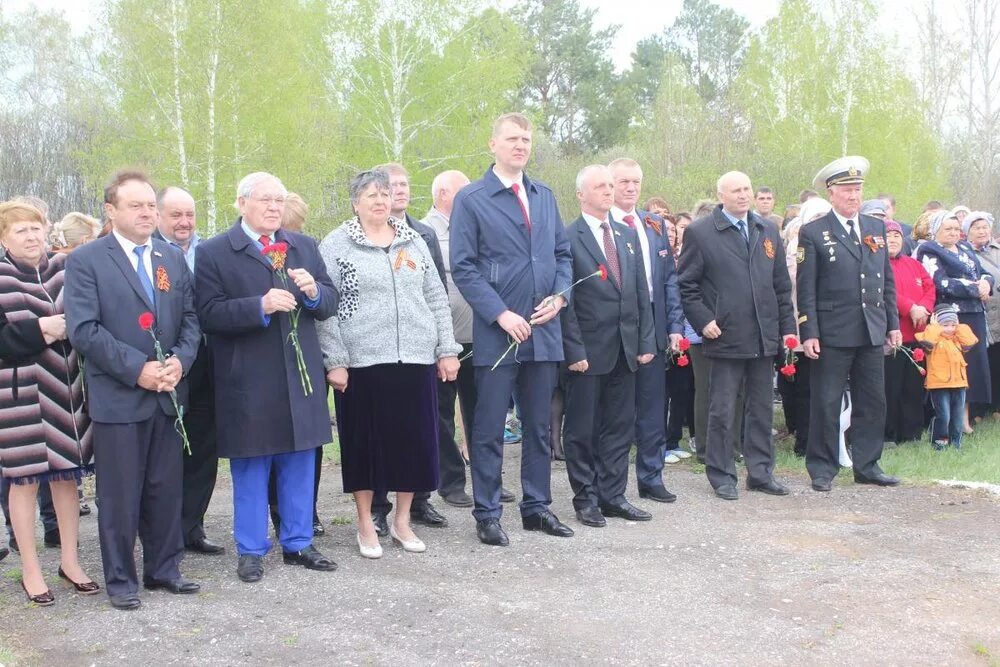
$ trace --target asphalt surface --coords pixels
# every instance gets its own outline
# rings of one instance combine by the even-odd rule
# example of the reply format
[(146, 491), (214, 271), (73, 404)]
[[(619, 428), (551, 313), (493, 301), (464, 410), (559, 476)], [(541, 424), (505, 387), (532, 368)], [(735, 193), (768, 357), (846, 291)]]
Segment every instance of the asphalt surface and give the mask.
[[(666, 665), (825, 664), (877, 665), (989, 665), (1000, 660), (1000, 501), (986, 492), (925, 486), (885, 489), (842, 483), (830, 495), (811, 492), (804, 477), (788, 479), (793, 494), (782, 499), (742, 490), (738, 502), (715, 499), (703, 475), (679, 465), (666, 471), (667, 486), (680, 496), (672, 506), (632, 499), (655, 515), (651, 522), (632, 523), (610, 518), (606, 529), (587, 528), (574, 521), (565, 469), (558, 463), (553, 475), (553, 510), (577, 532), (566, 540), (523, 531), (515, 507), (507, 506), (504, 524), (512, 540), (509, 548), (486, 547), (477, 541), (470, 512), (436, 503), (452, 525), (443, 529), (416, 528), (428, 546), (427, 554), (407, 554), (386, 539), (381, 561), (362, 560), (356, 549), (352, 499), (342, 493), (339, 467), (326, 466), (319, 504), (328, 532), (315, 545), (340, 564), (336, 573), (319, 573), (281, 564), (280, 550), (267, 556), (265, 579), (254, 585), (238, 581), (231, 538), (231, 487), (222, 476), (206, 524), (211, 537), (227, 544), (225, 556), (187, 555), (183, 574), (203, 584), (196, 597), (144, 592), (139, 612), (112, 610), (105, 596), (80, 597), (54, 577), (59, 554), (50, 548), (41, 555), (58, 603), (46, 609), (29, 606), (21, 593), (14, 553), (0, 564), (0, 652), (0, 663), (73, 665), (262, 664), (299, 665), (659, 664)], [(95, 515), (81, 519), (83, 563), (101, 581)], [(517, 490), (517, 447), (507, 449), (506, 485)]]

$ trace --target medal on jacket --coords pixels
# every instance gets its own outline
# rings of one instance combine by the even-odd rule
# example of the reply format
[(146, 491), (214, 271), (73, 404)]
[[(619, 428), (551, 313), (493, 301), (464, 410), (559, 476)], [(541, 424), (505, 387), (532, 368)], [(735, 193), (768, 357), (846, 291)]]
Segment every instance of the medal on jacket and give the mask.
[(765, 254), (768, 258), (773, 260), (775, 257), (775, 248), (773, 242), (768, 238), (763, 239), (763, 247)]
[(626, 242), (626, 246), (629, 253), (634, 255), (634, 250), (632, 245), (630, 242)]

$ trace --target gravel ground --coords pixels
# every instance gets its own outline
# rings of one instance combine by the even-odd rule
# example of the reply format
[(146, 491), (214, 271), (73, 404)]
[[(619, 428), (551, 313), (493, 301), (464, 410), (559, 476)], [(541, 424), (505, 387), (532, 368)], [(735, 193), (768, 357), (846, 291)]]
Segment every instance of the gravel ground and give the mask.
[[(437, 504), (452, 525), (444, 529), (417, 528), (429, 549), (425, 555), (406, 554), (385, 540), (382, 561), (365, 561), (356, 551), (351, 498), (341, 493), (340, 468), (327, 466), (319, 504), (329, 532), (316, 545), (341, 565), (335, 573), (317, 573), (281, 564), (280, 553), (268, 555), (264, 581), (248, 585), (237, 580), (232, 545), (222, 557), (189, 555), (182, 566), (186, 576), (202, 583), (202, 592), (194, 597), (142, 592), (143, 608), (129, 613), (112, 610), (104, 597), (79, 597), (51, 576), (58, 604), (46, 609), (28, 607), (21, 594), (14, 554), (0, 565), (0, 663), (69, 665), (198, 664), (705, 664), (998, 664), (1000, 656), (1000, 500), (973, 490), (919, 487), (884, 489), (843, 484), (827, 495), (810, 491), (805, 478), (790, 479), (793, 495), (781, 499), (743, 491), (738, 503), (716, 500), (703, 477), (683, 467), (667, 470), (667, 484), (680, 498), (669, 506), (633, 499), (655, 515), (650, 523), (630, 523), (612, 518), (605, 529), (584, 528), (573, 519), (565, 468), (558, 463), (553, 475), (554, 511), (578, 532), (571, 540), (524, 532), (509, 505), (505, 526), (513, 542), (508, 549), (487, 547), (477, 541), (470, 512)], [(222, 542), (232, 522), (229, 477), (221, 477), (207, 523), (210, 535)], [(84, 565), (93, 576), (101, 575), (94, 516), (81, 519)], [(517, 448), (508, 448), (507, 481), (515, 489)], [(50, 549), (42, 553), (46, 570), (55, 573), (59, 555)]]

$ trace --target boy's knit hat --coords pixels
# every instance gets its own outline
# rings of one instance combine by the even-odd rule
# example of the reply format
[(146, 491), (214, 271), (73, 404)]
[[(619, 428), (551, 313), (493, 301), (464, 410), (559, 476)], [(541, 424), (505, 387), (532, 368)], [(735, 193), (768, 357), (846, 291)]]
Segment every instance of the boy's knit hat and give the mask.
[(940, 304), (935, 307), (935, 313), (937, 321), (940, 325), (949, 324), (957, 324), (959, 321), (957, 308), (951, 304)]

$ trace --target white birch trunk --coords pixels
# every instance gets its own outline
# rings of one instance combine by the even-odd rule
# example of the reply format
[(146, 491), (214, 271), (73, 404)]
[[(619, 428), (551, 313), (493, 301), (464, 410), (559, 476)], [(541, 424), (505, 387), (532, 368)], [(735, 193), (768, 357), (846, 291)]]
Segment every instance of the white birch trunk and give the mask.
[(181, 96), (180, 31), (179, 12), (178, 8), (179, 0), (171, 0), (171, 19), (170, 32), (171, 54), (173, 69), (173, 90), (174, 126), (177, 148), (177, 156), (181, 181), (184, 189), (190, 189), (190, 184), (184, 132), (183, 107)]
[(214, 5), (214, 16), (210, 36), (211, 44), (208, 62), (207, 93), (207, 108), (208, 122), (206, 166), (205, 178), (206, 182), (206, 206), (207, 232), (208, 236), (214, 236), (217, 230), (216, 168), (216, 93), (220, 54), (220, 43), (221, 9), (220, 2), (216, 1)]

